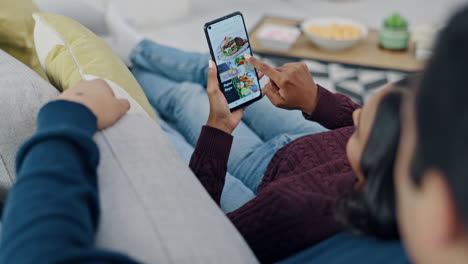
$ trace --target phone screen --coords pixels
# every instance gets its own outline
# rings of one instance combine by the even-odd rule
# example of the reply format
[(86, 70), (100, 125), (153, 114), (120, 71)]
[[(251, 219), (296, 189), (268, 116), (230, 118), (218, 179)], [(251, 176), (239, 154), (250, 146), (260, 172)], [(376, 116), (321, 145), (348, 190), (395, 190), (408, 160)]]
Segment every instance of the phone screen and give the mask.
[(252, 54), (250, 45), (245, 27), (243, 18), (240, 13), (209, 25), (206, 29), (211, 47), (213, 56), (217, 67), (222, 89), (231, 109), (235, 108), (247, 103), (252, 100), (257, 99), (261, 96), (261, 89), (255, 68), (247, 62), (244, 56), (246, 54)]

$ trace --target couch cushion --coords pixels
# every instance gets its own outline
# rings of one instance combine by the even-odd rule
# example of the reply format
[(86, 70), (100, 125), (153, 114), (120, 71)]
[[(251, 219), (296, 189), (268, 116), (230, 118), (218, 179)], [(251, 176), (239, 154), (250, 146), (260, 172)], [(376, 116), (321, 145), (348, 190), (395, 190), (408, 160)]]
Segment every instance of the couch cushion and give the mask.
[(127, 115), (113, 127), (102, 132), (95, 137), (101, 151), (101, 164), (99, 168), (99, 182), (103, 213), (97, 241), (99, 245), (126, 252), (131, 248), (131, 255), (147, 263), (257, 263), (255, 257), (239, 233), (217, 206), (168, 140), (161, 128), (145, 115)]
[(131, 112), (146, 112), (150, 117), (155, 118), (148, 101), (143, 91), (133, 76), (124, 64), (112, 51), (103, 40), (86, 28), (77, 22), (69, 18), (59, 15), (47, 13), (37, 13), (33, 16), (36, 22), (34, 30), (34, 36), (36, 48), (41, 65), (43, 66), (52, 84), (62, 91), (72, 86), (82, 79), (89, 80), (97, 78), (101, 78), (106, 80), (112, 88), (117, 97), (125, 98), (129, 100), (131, 105)]
[(15, 179), (15, 159), (18, 146), (30, 137), (35, 130), (37, 113), (42, 105), (58, 95), (59, 92), (51, 85), (29, 68), (6, 53), (0, 50), (0, 134), (0, 200), (5, 194), (5, 190), (10, 188)]
[(45, 78), (45, 74), (42, 69), (37, 58), (34, 45), (33, 36), (33, 32), (34, 22), (32, 16), (33, 12), (38, 12), (37, 8), (31, 0), (0, 0), (0, 48), (18, 59), (33, 69)]

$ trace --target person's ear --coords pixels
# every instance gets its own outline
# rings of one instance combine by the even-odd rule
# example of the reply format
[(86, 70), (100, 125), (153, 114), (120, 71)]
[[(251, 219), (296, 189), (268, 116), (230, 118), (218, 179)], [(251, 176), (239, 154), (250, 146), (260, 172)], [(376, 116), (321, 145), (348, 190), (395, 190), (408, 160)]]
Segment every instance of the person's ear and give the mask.
[(463, 234), (463, 226), (459, 217), (449, 186), (445, 179), (443, 172), (437, 169), (429, 169), (424, 174), (422, 178), (421, 189), (422, 195), (421, 204), (422, 208), (417, 209), (424, 215), (419, 219), (427, 221), (425, 225), (427, 228), (422, 241), (425, 241), (426, 250), (436, 250), (446, 247), (459, 239), (459, 236)]

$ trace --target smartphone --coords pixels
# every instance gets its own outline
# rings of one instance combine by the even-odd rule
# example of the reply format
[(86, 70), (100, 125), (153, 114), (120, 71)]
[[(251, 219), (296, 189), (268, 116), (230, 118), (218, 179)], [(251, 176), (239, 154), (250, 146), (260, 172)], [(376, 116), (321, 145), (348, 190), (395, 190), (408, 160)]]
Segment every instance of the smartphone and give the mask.
[(216, 65), (218, 70), (218, 78), (220, 87), (226, 98), (231, 112), (246, 106), (262, 98), (261, 88), (256, 69), (246, 61), (245, 54), (252, 54), (248, 35), (243, 16), (241, 12), (236, 12), (207, 23), (204, 28), (210, 51), (212, 58)]

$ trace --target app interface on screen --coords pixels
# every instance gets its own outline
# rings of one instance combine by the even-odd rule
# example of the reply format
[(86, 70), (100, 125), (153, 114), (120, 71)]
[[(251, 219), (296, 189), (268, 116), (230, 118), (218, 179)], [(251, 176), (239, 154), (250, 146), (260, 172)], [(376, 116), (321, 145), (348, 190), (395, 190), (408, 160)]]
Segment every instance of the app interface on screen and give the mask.
[(244, 55), (251, 53), (250, 46), (247, 40), (247, 34), (244, 27), (242, 16), (238, 15), (211, 25), (211, 29), (208, 27), (208, 32), (215, 58), (215, 61), (218, 66), (218, 73), (220, 76), (222, 87), (230, 108), (233, 108), (246, 102), (256, 98), (261, 95), (258, 79), (254, 67), (246, 61)]

